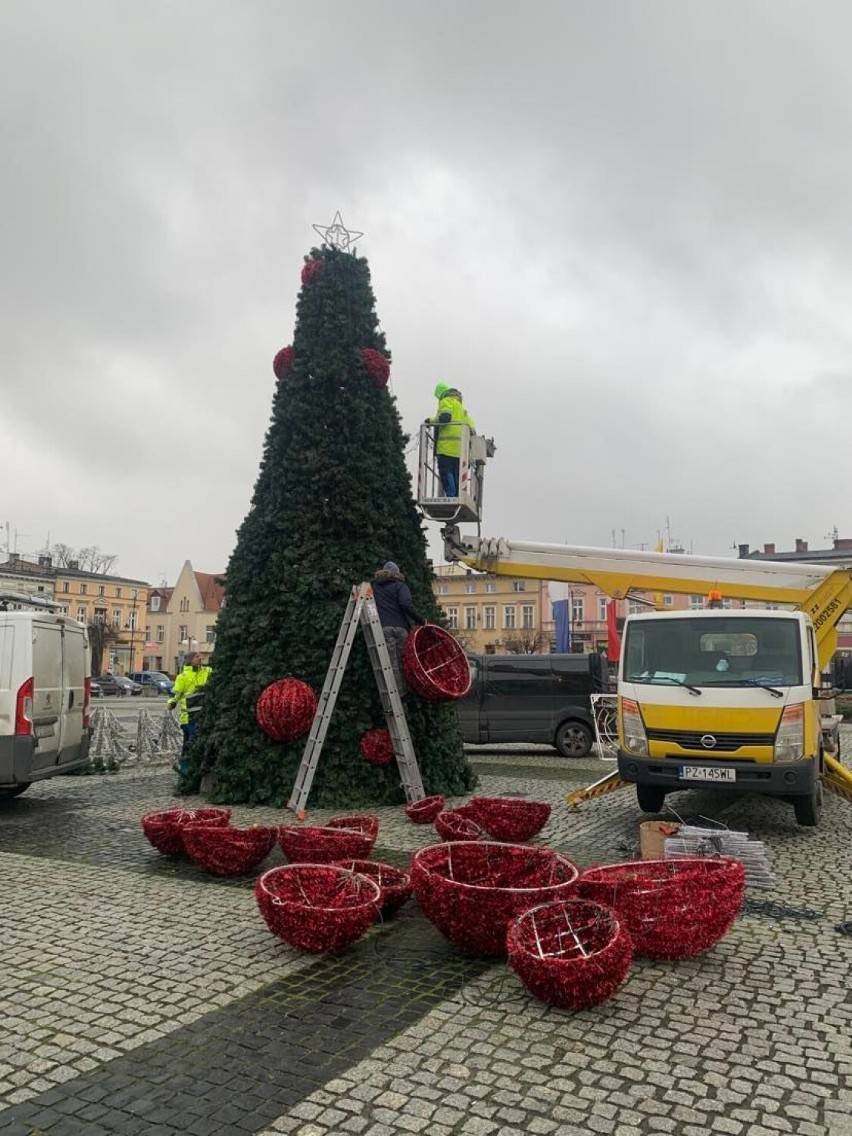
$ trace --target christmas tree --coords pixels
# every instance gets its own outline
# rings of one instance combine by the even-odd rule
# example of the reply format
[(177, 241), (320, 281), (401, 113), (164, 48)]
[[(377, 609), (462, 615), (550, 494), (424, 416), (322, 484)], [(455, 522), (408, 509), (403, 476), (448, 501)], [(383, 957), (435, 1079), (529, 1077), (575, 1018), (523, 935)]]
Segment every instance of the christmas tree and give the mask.
[[(390, 357), (378, 323), (367, 260), (330, 242), (305, 257), (293, 343), (275, 356), (276, 385), (260, 469), (250, 509), (242, 525), (226, 573), (225, 601), (218, 620), (212, 677), (183, 789), (196, 789), (204, 772), (212, 773), (212, 799), (219, 803), (287, 803), (307, 738), (285, 743), (275, 742), (257, 726), (254, 704), (268, 684), (289, 676), (305, 681), (319, 696), (352, 584), (368, 579), (389, 559), (400, 564), (418, 609), (428, 620), (438, 622), (424, 535), (403, 456), (408, 438), (403, 432), (393, 396), (387, 390)], [(386, 725), (363, 637), (357, 635), (318, 768), (310, 803), (342, 808), (402, 801), (397, 764), (371, 765), (359, 754), (359, 741), (367, 731)], [(454, 705), (425, 703), (409, 692), (403, 701), (426, 792), (450, 795), (467, 791), (474, 780), (465, 759)]]

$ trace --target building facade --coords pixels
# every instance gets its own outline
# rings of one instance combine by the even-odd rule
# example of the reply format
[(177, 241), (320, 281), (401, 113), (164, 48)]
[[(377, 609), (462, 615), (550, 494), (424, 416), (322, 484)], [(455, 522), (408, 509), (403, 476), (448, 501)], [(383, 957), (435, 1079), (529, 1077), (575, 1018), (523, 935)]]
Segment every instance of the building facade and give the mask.
[(182, 668), (185, 655), (197, 651), (207, 663), (213, 652), (218, 614), (224, 600), (224, 574), (196, 572), (188, 559), (184, 564), (173, 588), (160, 588), (152, 589), (146, 613), (145, 644), (145, 669), (161, 670), (174, 675)]
[(115, 575), (105, 575), (82, 571), (70, 565), (56, 568), (54, 580), (55, 600), (60, 606), (58, 611), (91, 628), (104, 628), (101, 670), (122, 674), (141, 668), (145, 642), (143, 620), (148, 601), (148, 582)]
[(552, 628), (552, 614), (547, 582), (479, 573), (458, 564), (447, 564), (434, 569), (434, 591), (449, 627), (467, 651), (474, 654), (497, 653), (543, 653), (551, 650)]

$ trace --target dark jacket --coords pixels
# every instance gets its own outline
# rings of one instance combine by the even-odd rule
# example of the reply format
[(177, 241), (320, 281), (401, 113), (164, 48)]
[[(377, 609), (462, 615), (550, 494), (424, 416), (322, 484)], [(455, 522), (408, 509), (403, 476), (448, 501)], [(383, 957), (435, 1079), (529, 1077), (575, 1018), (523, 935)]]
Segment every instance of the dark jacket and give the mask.
[(426, 619), (419, 614), (414, 606), (410, 590), (402, 576), (385, 570), (379, 570), (372, 581), (373, 591), (380, 620), (383, 627), (399, 627), (407, 630), (416, 625), (426, 624)]

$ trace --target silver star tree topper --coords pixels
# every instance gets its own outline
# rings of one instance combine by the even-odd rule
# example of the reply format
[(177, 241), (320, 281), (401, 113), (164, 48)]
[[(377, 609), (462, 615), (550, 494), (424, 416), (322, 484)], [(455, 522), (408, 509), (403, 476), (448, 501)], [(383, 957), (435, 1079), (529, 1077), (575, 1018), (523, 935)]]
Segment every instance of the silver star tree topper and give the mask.
[(363, 236), (363, 232), (347, 230), (343, 223), (340, 211), (336, 211), (331, 226), (312, 225), (313, 229), (321, 236), (325, 244), (342, 251), (350, 251), (357, 239)]

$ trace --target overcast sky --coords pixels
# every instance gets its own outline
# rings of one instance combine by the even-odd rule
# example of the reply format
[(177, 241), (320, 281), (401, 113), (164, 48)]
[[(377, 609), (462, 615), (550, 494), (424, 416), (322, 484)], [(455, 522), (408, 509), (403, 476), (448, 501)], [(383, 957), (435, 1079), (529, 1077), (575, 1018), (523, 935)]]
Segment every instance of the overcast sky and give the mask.
[(287, 0), (5, 0), (0, 8), (0, 128), (3, 153), (0, 464), (0, 522), (8, 521), (19, 552), (35, 553), (49, 539), (115, 552), (120, 573), (173, 583), (185, 558), (205, 572), (224, 569), (253, 488), (273, 393), (272, 355), (292, 337), (301, 258), (338, 208), (370, 261), (380, 318), (394, 356), (392, 382), (407, 429), (433, 411), (432, 388), (439, 379), (460, 385), (479, 429), (498, 440), (486, 487), (485, 535), (591, 545), (654, 544), (661, 529), (700, 553), (727, 555), (735, 542), (824, 545), (833, 527), (852, 537), (847, 491), (852, 401), (852, 6), (845, 2), (639, 0), (291, 2)]

